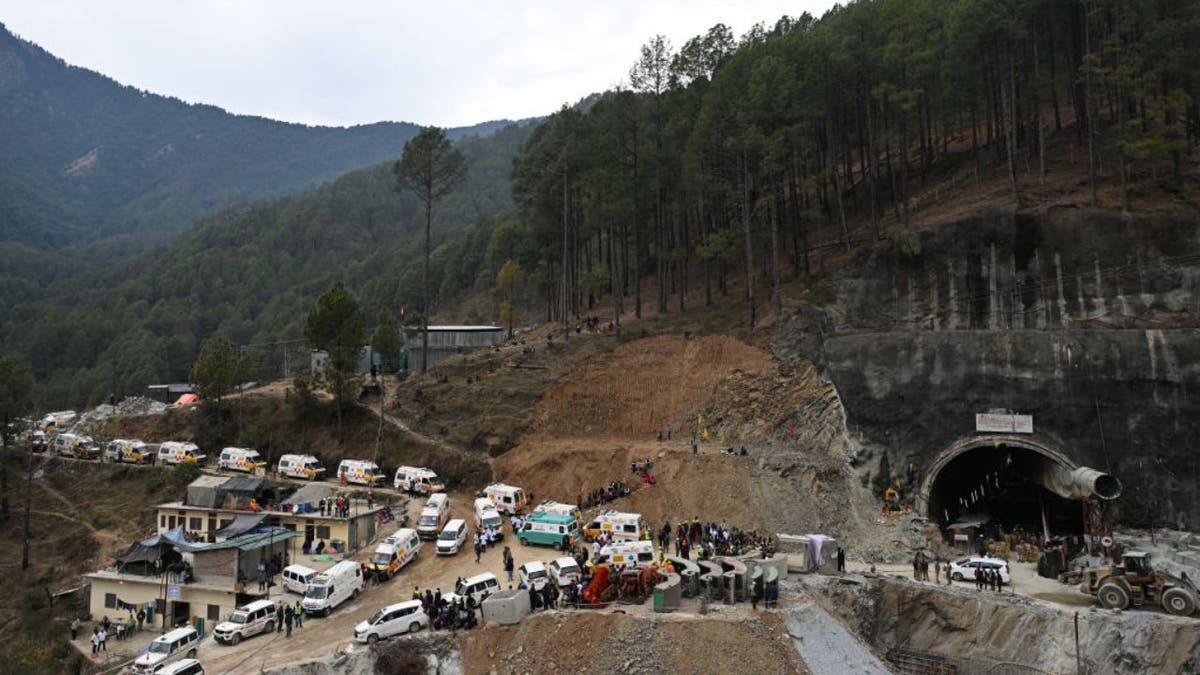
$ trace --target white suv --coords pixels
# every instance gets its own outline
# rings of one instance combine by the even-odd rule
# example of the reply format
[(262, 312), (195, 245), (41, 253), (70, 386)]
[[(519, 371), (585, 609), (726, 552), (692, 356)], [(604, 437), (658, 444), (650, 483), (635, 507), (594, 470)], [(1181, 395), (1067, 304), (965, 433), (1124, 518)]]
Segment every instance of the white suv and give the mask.
[(274, 631), (277, 619), (275, 603), (265, 600), (260, 600), (248, 604), (234, 611), (228, 620), (217, 625), (214, 630), (214, 638), (218, 642), (236, 645), (243, 639), (264, 632), (269, 633)]
[(1007, 563), (1003, 560), (995, 558), (966, 558), (951, 563), (951, 578), (956, 581), (964, 581), (973, 582), (975, 578), (975, 572), (977, 568), (992, 569), (999, 572), (1002, 583), (1006, 585), (1011, 583)]

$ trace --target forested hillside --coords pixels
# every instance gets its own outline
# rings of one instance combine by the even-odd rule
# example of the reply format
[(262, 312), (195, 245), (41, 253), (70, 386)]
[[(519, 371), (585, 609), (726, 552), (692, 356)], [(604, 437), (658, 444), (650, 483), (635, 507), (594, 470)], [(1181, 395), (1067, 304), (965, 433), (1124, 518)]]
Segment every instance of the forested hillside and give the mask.
[[(38, 47), (11, 34), (0, 23), (0, 138), (4, 138), (0, 161), (0, 239), (40, 249), (57, 249), (117, 238), (101, 249), (90, 248), (87, 258), (108, 258), (178, 233), (201, 216), (242, 200), (299, 192), (350, 171), (394, 158), (420, 127), (410, 123), (385, 122), (348, 128), (316, 127), (232, 114), (211, 105), (193, 104), (122, 85), (103, 75), (67, 64)], [(491, 122), (449, 131), (452, 139), (491, 133), (509, 122)]]
[[(1156, 208), (1197, 208), (1195, 144), (1200, 134), (1200, 40), (1200, 4), (1180, 1), (1076, 0), (862, 0), (836, 7), (818, 21), (806, 15), (755, 28), (738, 40), (721, 24), (676, 49), (660, 37), (649, 40), (630, 72), (630, 88), (609, 93), (585, 113), (566, 108), (541, 125), (522, 154), (513, 184), (520, 215), (532, 230), (558, 318), (575, 314), (595, 295), (612, 292), (619, 318), (622, 305), (640, 317), (647, 304), (661, 314), (712, 299), (734, 271), (752, 283), (742, 286), (752, 327), (764, 296), (778, 303), (780, 282), (815, 273), (813, 255), (862, 240), (889, 239), (900, 255), (918, 255), (919, 242), (910, 231), (931, 208), (973, 195), (983, 204), (1022, 209), (1075, 203), (1122, 209), (1139, 208), (1139, 195), (1152, 197)], [(687, 297), (697, 275), (703, 277), (702, 296)], [(641, 289), (652, 278), (653, 298)]]
[[(13, 307), (0, 335), (0, 343), (29, 355), (42, 388), (40, 399), (51, 405), (95, 403), (109, 396), (137, 393), (149, 382), (186, 379), (201, 341), (219, 331), (239, 345), (301, 337), (304, 319), (315, 298), (338, 278), (358, 289), (371, 318), (381, 308), (417, 307), (420, 290), (420, 231), (424, 221), (419, 205), (408, 193), (397, 190), (390, 162), (349, 174), (298, 197), (253, 202), (229, 208), (204, 221), (178, 241), (95, 272), (84, 279), (56, 283), (41, 292), (42, 301)], [(498, 215), (510, 207), (509, 180), (513, 158), (531, 131), (528, 126), (511, 125), (485, 138), (471, 137), (458, 143), (470, 163), (466, 179), (435, 211), (433, 269), (437, 299), (459, 296), (481, 283), (490, 288), (498, 268), (487, 252), (495, 236), (508, 230)]]

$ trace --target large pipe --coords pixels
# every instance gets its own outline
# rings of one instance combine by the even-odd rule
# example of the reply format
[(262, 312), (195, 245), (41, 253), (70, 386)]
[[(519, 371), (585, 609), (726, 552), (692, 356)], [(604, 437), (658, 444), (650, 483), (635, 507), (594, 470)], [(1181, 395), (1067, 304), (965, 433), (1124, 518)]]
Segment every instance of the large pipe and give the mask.
[(1051, 460), (1047, 460), (1043, 464), (1041, 475), (1041, 484), (1052, 492), (1067, 499), (1080, 500), (1093, 496), (1106, 500), (1112, 500), (1120, 496), (1122, 489), (1121, 483), (1115, 476), (1089, 467), (1079, 467), (1071, 470)]

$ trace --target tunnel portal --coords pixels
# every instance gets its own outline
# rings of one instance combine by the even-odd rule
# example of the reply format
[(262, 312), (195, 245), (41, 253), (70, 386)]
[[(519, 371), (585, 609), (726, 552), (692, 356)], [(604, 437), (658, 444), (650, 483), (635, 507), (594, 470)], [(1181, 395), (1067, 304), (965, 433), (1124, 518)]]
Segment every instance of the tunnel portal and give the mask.
[(1032, 441), (984, 437), (977, 437), (959, 443), (942, 453), (927, 476), (922, 492), (927, 517), (944, 528), (955, 523), (992, 523), (1010, 532), (1019, 528), (1029, 532), (1043, 532), (1043, 522), (1051, 535), (1082, 532), (1084, 528), (1084, 502), (1085, 498), (1113, 499), (1120, 494), (1121, 486), (1116, 478), (1098, 471), (1078, 467), (1062, 452)]

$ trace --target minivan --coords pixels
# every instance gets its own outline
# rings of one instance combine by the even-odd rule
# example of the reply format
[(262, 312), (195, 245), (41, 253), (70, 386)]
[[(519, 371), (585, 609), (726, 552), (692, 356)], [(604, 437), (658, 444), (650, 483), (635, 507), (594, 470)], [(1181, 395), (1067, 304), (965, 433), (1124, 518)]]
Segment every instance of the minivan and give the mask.
[(301, 565), (290, 565), (284, 568), (282, 575), (283, 586), (285, 590), (294, 592), (303, 595), (305, 592), (308, 584), (317, 573), (316, 571), (305, 566)]
[(465, 520), (459, 519), (453, 519), (448, 522), (439, 535), (437, 540), (436, 551), (438, 555), (453, 555), (457, 553), (465, 543), (467, 536), (467, 525)]
[(150, 642), (144, 654), (138, 656), (130, 667), (131, 671), (138, 674), (147, 673), (154, 673), (165, 664), (177, 661), (185, 657), (193, 659), (196, 655), (200, 637), (196, 629), (190, 626), (185, 626), (168, 632), (156, 638)]
[(358, 642), (372, 644), (380, 639), (407, 632), (414, 633), (429, 625), (430, 619), (423, 610), (421, 600), (410, 600), (387, 606), (377, 612), (368, 619), (358, 624), (354, 629), (355, 638)]
[(577, 539), (579, 534), (577, 522), (574, 517), (570, 516), (541, 512), (528, 517), (517, 535), (519, 543), (524, 546), (529, 544), (550, 545), (557, 551), (570, 549)]
[(456, 585), (454, 592), (443, 596), (443, 599), (451, 603), (456, 599), (464, 601), (469, 597), (473, 598), (476, 605), (490, 595), (500, 590), (499, 582), (496, 576), (488, 571), (459, 581)]
[(274, 631), (278, 618), (276, 614), (276, 606), (272, 601), (260, 600), (248, 604), (234, 611), (228, 620), (217, 625), (214, 630), (214, 638), (217, 642), (236, 645), (243, 639), (263, 632), (270, 633)]
[(526, 588), (530, 588), (536, 591), (540, 591), (549, 581), (549, 577), (545, 565), (539, 561), (529, 561), (521, 565), (518, 570), (519, 578)]
[(488, 498), (481, 497), (475, 500), (474, 509), (474, 517), (476, 529), (483, 530), (490, 527), (494, 528), (497, 533), (502, 533), (502, 518), (494, 503)]

